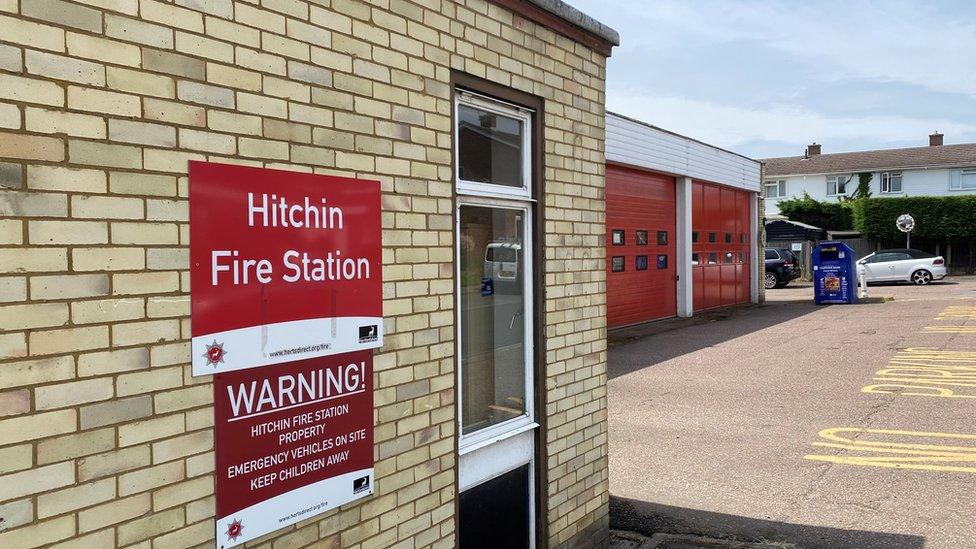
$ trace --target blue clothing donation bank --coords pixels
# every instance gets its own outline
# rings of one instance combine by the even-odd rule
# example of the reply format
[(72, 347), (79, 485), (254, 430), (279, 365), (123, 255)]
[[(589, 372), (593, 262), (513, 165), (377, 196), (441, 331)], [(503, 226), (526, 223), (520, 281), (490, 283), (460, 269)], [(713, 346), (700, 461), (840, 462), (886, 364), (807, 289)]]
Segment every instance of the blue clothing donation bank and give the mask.
[(819, 243), (814, 249), (812, 255), (814, 290), (815, 304), (852, 304), (857, 302), (857, 269), (855, 253), (846, 243), (828, 241)]

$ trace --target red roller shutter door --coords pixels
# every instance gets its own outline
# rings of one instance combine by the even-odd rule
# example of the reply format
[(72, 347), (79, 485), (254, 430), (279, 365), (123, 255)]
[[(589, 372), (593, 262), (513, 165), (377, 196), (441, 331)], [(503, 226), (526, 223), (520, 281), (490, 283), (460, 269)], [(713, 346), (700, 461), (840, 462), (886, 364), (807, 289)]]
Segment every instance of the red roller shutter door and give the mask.
[[(675, 222), (676, 210), (674, 178), (666, 176), (608, 164), (606, 178), (607, 298), (608, 327), (617, 327), (676, 315)], [(623, 244), (614, 245), (614, 230), (623, 232)], [(638, 232), (646, 233), (646, 243), (638, 243)], [(642, 257), (646, 259), (646, 270), (637, 270)], [(622, 263), (623, 271), (614, 271), (615, 257), (618, 269)]]
[(692, 226), (693, 298), (695, 311), (724, 307), (750, 301), (750, 246), (751, 242), (749, 213), (751, 196), (749, 192), (704, 182), (694, 181), (692, 189)]

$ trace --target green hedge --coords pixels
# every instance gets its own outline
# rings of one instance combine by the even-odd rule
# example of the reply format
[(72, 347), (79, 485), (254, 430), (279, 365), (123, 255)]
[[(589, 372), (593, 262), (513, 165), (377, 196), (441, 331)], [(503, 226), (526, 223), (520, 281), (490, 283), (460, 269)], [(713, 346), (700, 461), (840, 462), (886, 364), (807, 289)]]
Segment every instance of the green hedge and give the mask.
[(777, 204), (781, 214), (791, 220), (805, 223), (828, 230), (850, 230), (854, 228), (851, 202), (823, 202), (815, 200), (805, 194), (802, 198), (782, 200)]
[(916, 227), (912, 234), (914, 236), (937, 239), (976, 238), (976, 195), (967, 196), (874, 198), (850, 201), (853, 208), (854, 227), (866, 237), (883, 239), (900, 237), (902, 233), (895, 226), (895, 221), (899, 215), (907, 213), (913, 216), (916, 221)]

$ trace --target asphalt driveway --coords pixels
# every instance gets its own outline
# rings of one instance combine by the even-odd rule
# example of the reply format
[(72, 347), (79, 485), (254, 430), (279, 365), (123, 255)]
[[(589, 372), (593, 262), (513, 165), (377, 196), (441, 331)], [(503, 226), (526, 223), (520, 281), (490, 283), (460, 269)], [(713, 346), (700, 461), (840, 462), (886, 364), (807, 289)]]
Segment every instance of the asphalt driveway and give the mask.
[(612, 526), (649, 534), (662, 531), (746, 540), (794, 543), (801, 548), (976, 548), (976, 278), (967, 277), (925, 287), (871, 286), (871, 295), (893, 297), (887, 302), (845, 306), (814, 306), (810, 287), (771, 290), (766, 306), (742, 308), (727, 314), (612, 346), (609, 357), (610, 462)]

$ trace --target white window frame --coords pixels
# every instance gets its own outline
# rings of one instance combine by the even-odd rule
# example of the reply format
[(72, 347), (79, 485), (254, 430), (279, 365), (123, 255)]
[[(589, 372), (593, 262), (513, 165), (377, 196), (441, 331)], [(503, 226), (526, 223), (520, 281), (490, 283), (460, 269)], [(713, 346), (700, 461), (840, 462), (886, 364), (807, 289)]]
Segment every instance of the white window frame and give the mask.
[[(452, 130), (454, 150), (454, 179), (458, 194), (489, 197), (507, 197), (532, 200), (532, 140), (532, 120), (533, 110), (494, 99), (462, 89), (456, 89), (454, 97), (455, 126)], [(460, 176), (459, 147), (459, 134), (457, 126), (459, 108), (462, 104), (519, 120), (522, 124), (522, 187), (516, 187), (464, 180)]]
[[(892, 171), (890, 172), (882, 172), (880, 175), (880, 193), (885, 194), (899, 194), (903, 192), (903, 172), (897, 171)], [(891, 179), (897, 176), (899, 184), (899, 188), (896, 190), (891, 189)]]
[[(850, 183), (852, 178), (849, 173), (840, 175), (836, 174), (826, 176), (826, 196), (831, 197), (844, 196), (848, 195), (848, 186)], [(838, 192), (841, 181), (843, 181), (844, 187), (844, 192)], [(831, 192), (831, 185), (834, 185), (834, 193)]]
[[(786, 197), (787, 189), (787, 180), (769, 180), (764, 182), (765, 198), (773, 199), (777, 199)], [(775, 186), (777, 190), (777, 194), (769, 194), (769, 189), (771, 186)]]
[[(532, 261), (533, 257), (531, 203), (480, 197), (458, 196), (455, 212), (455, 226), (456, 234), (460, 234), (460, 210), (462, 206), (485, 207), (518, 210), (523, 214), (522, 232), (523, 244), (523, 281), (525, 285), (522, 317), (524, 333), (524, 349), (525, 414), (479, 430), (473, 433), (465, 434), (463, 428), (463, 416), (462, 412), (463, 396), (461, 346), (463, 336), (461, 320), (461, 307), (457, 307), (455, 320), (457, 332), (455, 346), (457, 361), (456, 373), (458, 450), (462, 455), (538, 427), (535, 417), (535, 396), (533, 283), (534, 278)], [(460, 295), (460, 261), (455, 261), (455, 295)], [(460, 257), (460, 238), (455, 241), (455, 257)]]
[[(949, 189), (953, 191), (976, 191), (976, 168), (964, 168), (953, 174), (950, 177), (950, 185)], [(974, 183), (968, 186), (965, 184), (966, 177), (973, 178)]]

